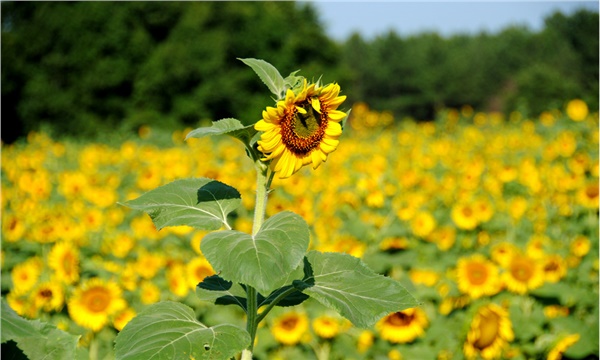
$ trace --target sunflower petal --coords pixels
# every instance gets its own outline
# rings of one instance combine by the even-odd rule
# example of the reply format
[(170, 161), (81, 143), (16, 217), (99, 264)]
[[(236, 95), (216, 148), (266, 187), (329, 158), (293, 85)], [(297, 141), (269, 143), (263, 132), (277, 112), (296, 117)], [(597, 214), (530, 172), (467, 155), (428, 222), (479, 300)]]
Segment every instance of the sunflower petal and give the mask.
[(340, 136), (342, 133), (342, 128), (340, 124), (336, 122), (328, 122), (327, 127), (325, 130), (325, 133), (330, 136), (334, 137), (336, 136)]
[(321, 106), (320, 101), (318, 97), (315, 97), (311, 99), (311, 102), (313, 109), (320, 113), (321, 113)]
[(328, 116), (330, 120), (338, 122), (344, 119), (347, 115), (346, 113), (338, 110), (332, 110), (328, 112)]

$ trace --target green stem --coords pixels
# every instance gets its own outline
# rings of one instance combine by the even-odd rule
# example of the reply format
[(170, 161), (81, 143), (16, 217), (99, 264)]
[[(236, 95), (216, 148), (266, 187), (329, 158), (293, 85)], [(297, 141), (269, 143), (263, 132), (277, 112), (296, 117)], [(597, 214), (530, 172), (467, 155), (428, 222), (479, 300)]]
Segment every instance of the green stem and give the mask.
[(283, 299), (292, 293), (296, 291), (298, 291), (294, 288), (290, 288), (288, 289), (277, 296), (257, 318), (257, 323), (260, 323), (269, 312), (274, 307)]
[[(255, 164), (257, 175), (257, 181), (256, 198), (252, 236), (256, 235), (260, 229), (264, 221), (267, 201), (269, 189), (272, 178), (272, 174), (268, 175), (269, 171), (267, 166), (258, 159)], [(246, 327), (251, 339), (248, 349), (244, 351), (243, 355), (244, 359), (252, 360), (252, 353), (259, 321), (257, 311), (257, 290), (251, 286), (246, 286), (247, 302), (247, 325)]]
[(92, 336), (89, 349), (89, 359), (92, 360), (97, 360), (98, 358), (98, 349), (99, 345), (97, 339), (95, 335), (95, 333), (93, 333)]

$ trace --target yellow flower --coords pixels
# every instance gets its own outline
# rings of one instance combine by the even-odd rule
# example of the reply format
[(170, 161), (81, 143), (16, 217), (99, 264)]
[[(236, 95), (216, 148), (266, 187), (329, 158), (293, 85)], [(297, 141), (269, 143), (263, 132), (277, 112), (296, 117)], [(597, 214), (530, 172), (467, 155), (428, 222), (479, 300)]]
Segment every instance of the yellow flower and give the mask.
[(43, 269), (43, 263), (40, 257), (32, 257), (14, 266), (11, 272), (11, 276), (14, 292), (20, 294), (26, 293), (34, 287), (38, 280)]
[(96, 332), (102, 329), (109, 321), (109, 317), (115, 315), (126, 307), (126, 303), (122, 296), (122, 290), (116, 283), (97, 278), (90, 278), (76, 288), (68, 303), (69, 314), (75, 323), (81, 326), (92, 330)]
[(436, 222), (434, 217), (428, 212), (424, 211), (419, 211), (413, 218), (410, 223), (410, 226), (413, 233), (414, 234), (419, 237), (424, 238), (431, 234), (433, 230), (434, 230), (436, 226)]
[(113, 321), (113, 326), (119, 331), (121, 331), (125, 326), (128, 322), (136, 316), (136, 314), (135, 310), (130, 307), (127, 307), (115, 315)]
[(142, 278), (147, 279), (151, 279), (157, 274), (160, 269), (162, 269), (165, 263), (165, 258), (163, 254), (150, 253), (144, 250), (145, 251), (141, 251), (135, 264), (136, 271)]
[(47, 281), (37, 285), (32, 292), (30, 296), (36, 309), (41, 309), (46, 312), (56, 311), (60, 311), (64, 304), (64, 290), (59, 282)]
[(308, 319), (305, 314), (296, 312), (289, 312), (275, 319), (271, 328), (271, 332), (277, 341), (286, 345), (295, 345), (299, 343), (308, 330)]
[(440, 276), (437, 272), (432, 270), (418, 269), (410, 269), (409, 275), (412, 282), (416, 284), (421, 284), (425, 285), (429, 287), (433, 287), (439, 280)]
[(466, 258), (459, 258), (457, 265), (457, 275), (458, 287), (461, 292), (468, 295), (474, 299), (484, 296), (490, 296), (498, 293), (501, 288), (501, 284), (499, 280), (498, 269), (492, 262), (486, 259), (483, 255), (476, 254)]
[(580, 235), (573, 239), (570, 245), (570, 252), (577, 257), (582, 257), (586, 255), (587, 255), (591, 248), (591, 242), (586, 236)]
[(57, 280), (61, 281), (66, 284), (72, 284), (79, 280), (79, 264), (80, 258), (79, 251), (73, 244), (65, 242), (55, 243), (48, 256), (48, 266), (54, 270)]
[(401, 360), (403, 359), (402, 355), (399, 350), (395, 349), (393, 349), (388, 352), (388, 359), (391, 360)]
[(576, 334), (569, 335), (560, 340), (551, 350), (548, 354), (547, 360), (558, 360), (562, 359), (562, 356), (566, 349), (574, 344), (579, 341), (580, 335), (576, 333)]
[(25, 221), (24, 221), (19, 217), (15, 215), (11, 214), (7, 214), (3, 213), (4, 217), (2, 220), (2, 240), (9, 242), (15, 242), (22, 238), (26, 231)]
[(140, 285), (140, 299), (143, 304), (150, 304), (155, 303), (159, 301), (161, 296), (161, 290), (157, 285), (150, 281), (142, 281)]
[(195, 289), (198, 284), (203, 281), (205, 277), (215, 274), (215, 272), (209, 262), (203, 257), (196, 257), (189, 262), (186, 267), (186, 272), (189, 285), (191, 289)]
[(508, 347), (508, 343), (513, 340), (514, 336), (511, 323), (508, 312), (503, 308), (495, 304), (489, 304), (480, 308), (473, 319), (463, 349), (466, 359), (476, 359), (478, 356), (484, 359), (500, 359), (503, 351)]
[(585, 186), (581, 187), (577, 192), (576, 197), (578, 203), (583, 206), (587, 208), (594, 209), (599, 209), (599, 196), (600, 190), (597, 182), (593, 182), (595, 183), (590, 183)]
[(456, 231), (453, 227), (449, 226), (444, 226), (435, 229), (428, 238), (428, 240), (433, 242), (437, 244), (437, 246), (440, 250), (445, 251), (451, 248), (454, 244), (456, 240)]
[(405, 310), (389, 314), (381, 319), (376, 325), (376, 329), (377, 329), (381, 338), (392, 343), (406, 343), (411, 342), (418, 337), (424, 335), (424, 330), (428, 325), (428, 320), (424, 311), (420, 308), (410, 308)]
[(471, 230), (476, 228), (479, 222), (477, 213), (475, 212), (477, 211), (474, 206), (468, 203), (458, 203), (453, 206), (451, 212), (451, 217), (457, 227), (461, 229), (467, 230)]
[(371, 331), (367, 330), (362, 330), (358, 337), (357, 344), (357, 348), (360, 353), (364, 353), (365, 352), (373, 345), (374, 341), (374, 335)]
[(504, 241), (497, 244), (492, 247), (491, 256), (492, 260), (503, 267), (507, 267), (514, 253), (518, 251), (518, 248), (513, 244), (509, 242)]
[(330, 339), (338, 335), (340, 331), (340, 321), (336, 318), (326, 315), (322, 315), (312, 320), (312, 327), (316, 334), (320, 337), (326, 339)]
[(264, 161), (271, 160), (271, 169), (279, 174), (279, 178), (288, 178), (305, 165), (312, 164), (314, 170), (327, 159), (328, 154), (336, 150), (342, 130), (340, 123), (347, 115), (336, 108), (345, 100), (347, 96), (339, 96), (340, 88), (338, 84), (330, 84), (324, 87), (319, 87), (315, 84), (308, 85), (306, 80), (296, 95), (290, 88), (286, 94), (285, 99), (278, 101), (276, 107), (268, 107), (263, 112), (263, 118), (254, 125), (256, 130), (262, 132), (261, 138), (258, 142), (258, 149), (265, 154)]
[(189, 287), (185, 277), (187, 275), (185, 270), (185, 266), (180, 263), (173, 263), (168, 267), (166, 275), (169, 289), (172, 293), (180, 297), (186, 296), (189, 291)]
[(582, 121), (586, 118), (589, 112), (587, 104), (583, 100), (579, 99), (575, 99), (568, 102), (566, 109), (567, 114), (570, 119), (577, 122)]
[(543, 265), (542, 263), (544, 273), (545, 281), (553, 283), (557, 282), (565, 276), (567, 271), (567, 264), (565, 260), (561, 256), (557, 254), (553, 254), (551, 255), (547, 255), (543, 260)]
[(524, 294), (529, 290), (537, 288), (544, 284), (544, 274), (540, 263), (528, 256), (518, 253), (514, 253), (507, 265), (506, 271), (502, 275), (503, 281), (509, 291), (519, 294)]

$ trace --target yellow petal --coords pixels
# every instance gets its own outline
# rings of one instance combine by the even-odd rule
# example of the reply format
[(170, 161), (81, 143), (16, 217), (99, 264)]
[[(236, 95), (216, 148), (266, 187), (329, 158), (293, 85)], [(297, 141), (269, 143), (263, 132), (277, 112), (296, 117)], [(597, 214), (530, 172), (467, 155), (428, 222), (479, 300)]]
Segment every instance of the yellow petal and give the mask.
[(342, 133), (342, 128), (340, 124), (336, 122), (328, 122), (327, 128), (325, 129), (325, 133), (330, 136), (337, 137), (335, 136), (340, 136)]
[(315, 149), (315, 150), (311, 152), (311, 158), (313, 166), (313, 170), (314, 169), (318, 168), (323, 161), (321, 155), (322, 153), (317, 149)]
[(303, 108), (298, 106), (294, 107), (296, 108), (298, 112), (302, 114), (306, 114), (308, 112)]
[(320, 103), (319, 98), (315, 97), (316, 98), (312, 98), (311, 102), (313, 109), (320, 113), (321, 113), (321, 107)]
[(262, 142), (261, 140), (260, 145), (265, 151), (266, 152), (272, 152), (277, 145), (281, 142), (281, 135), (276, 133), (273, 137), (268, 139), (262, 138)]
[(338, 122), (342, 120), (346, 117), (346, 113), (343, 112), (338, 110), (330, 110), (332, 111), (328, 111), (328, 117), (330, 120)]
[(264, 132), (269, 130), (275, 127), (274, 125), (263, 120), (259, 120), (256, 124), (255, 122), (254, 128), (258, 131), (260, 131)]

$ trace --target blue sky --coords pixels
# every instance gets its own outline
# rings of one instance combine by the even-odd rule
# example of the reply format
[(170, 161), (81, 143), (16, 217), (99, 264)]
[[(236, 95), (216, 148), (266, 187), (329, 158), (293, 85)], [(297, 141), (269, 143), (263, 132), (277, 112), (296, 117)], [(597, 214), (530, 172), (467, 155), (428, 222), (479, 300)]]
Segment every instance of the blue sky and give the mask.
[(568, 15), (581, 8), (598, 11), (599, 1), (449, 1), (364, 1), (315, 0), (311, 1), (319, 11), (321, 20), (328, 35), (337, 40), (344, 40), (354, 31), (359, 32), (364, 38), (369, 39), (393, 29), (401, 36), (412, 35), (427, 31), (435, 31), (444, 36), (448, 36), (459, 33), (475, 34), (484, 31), (495, 33), (511, 25), (524, 25), (535, 32), (543, 28), (543, 18), (558, 10)]

